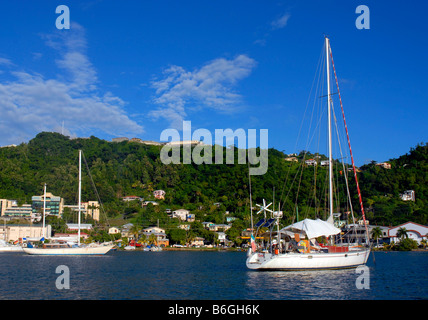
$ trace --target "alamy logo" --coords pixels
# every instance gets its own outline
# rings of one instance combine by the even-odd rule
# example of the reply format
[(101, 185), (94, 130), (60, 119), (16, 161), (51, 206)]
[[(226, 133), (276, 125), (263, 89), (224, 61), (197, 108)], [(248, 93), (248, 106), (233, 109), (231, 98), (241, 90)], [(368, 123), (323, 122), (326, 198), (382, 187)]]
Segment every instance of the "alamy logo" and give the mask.
[(57, 17), (55, 24), (56, 24), (56, 28), (61, 30), (62, 29), (70, 29), (70, 11), (68, 6), (64, 5), (60, 5), (56, 7), (56, 13), (61, 15)]
[(56, 269), (55, 272), (56, 274), (60, 274), (61, 275), (57, 277), (55, 284), (57, 289), (61, 290), (64, 289), (70, 289), (70, 272), (68, 266), (63, 265), (59, 265)]
[[(262, 175), (267, 172), (268, 162), (268, 129), (260, 129), (260, 134), (259, 155), (257, 155), (257, 129), (249, 129), (247, 134), (243, 128), (234, 130), (230, 129), (215, 129), (214, 148), (214, 164), (224, 164), (223, 149), (224, 151), (223, 143), (225, 140), (226, 150), (226, 164), (235, 164), (235, 154), (234, 150), (235, 140), (237, 140), (238, 154), (237, 164), (244, 164), (248, 163), (253, 166), (249, 170), (250, 175)], [(170, 141), (163, 146), (160, 155), (161, 162), (164, 164), (181, 164), (189, 164), (193, 163), (198, 164), (213, 164), (213, 141), (211, 132), (206, 129), (197, 129), (192, 134), (191, 125), (191, 121), (183, 121), (183, 139), (181, 139), (179, 131), (175, 129), (167, 129), (163, 130), (160, 137), (160, 141)], [(203, 137), (203, 142), (200, 141)]]
[(360, 266), (358, 266), (355, 271), (356, 273), (360, 274), (357, 278), (355, 284), (357, 289), (370, 289), (370, 271), (368, 267), (364, 265)]
[(356, 9), (355, 13), (360, 14), (357, 18), (355, 22), (356, 28), (360, 30), (363, 29), (370, 29), (370, 11), (367, 5), (359, 5)]

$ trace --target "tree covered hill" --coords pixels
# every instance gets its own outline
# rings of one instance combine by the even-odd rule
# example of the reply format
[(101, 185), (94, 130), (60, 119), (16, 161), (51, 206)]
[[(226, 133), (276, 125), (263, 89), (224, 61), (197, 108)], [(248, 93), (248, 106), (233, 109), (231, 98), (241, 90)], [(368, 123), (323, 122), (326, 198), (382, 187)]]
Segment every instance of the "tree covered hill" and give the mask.
[[(160, 146), (146, 145), (136, 142), (125, 142), (115, 143), (102, 140), (92, 136), (88, 139), (70, 139), (60, 134), (43, 132), (33, 139), (16, 147), (0, 148), (0, 199), (16, 199), (20, 203), (31, 203), (31, 196), (42, 194), (45, 182), (49, 192), (64, 198), (66, 204), (77, 203), (78, 167), (78, 150), (82, 148), (84, 155), (82, 174), (82, 201), (96, 200), (95, 190), (86, 169), (86, 163), (109, 218), (128, 213), (132, 210), (125, 206), (120, 197), (134, 195), (153, 201), (153, 191), (159, 189), (166, 190), (166, 199), (160, 201), (159, 209), (150, 209), (143, 215), (147, 224), (166, 217), (159, 212), (166, 208), (185, 208), (191, 210), (202, 221), (214, 220), (218, 223), (224, 222), (224, 211), (228, 211), (249, 226), (249, 181), (247, 164), (237, 164), (237, 149), (234, 149), (236, 164), (163, 164), (160, 160)], [(359, 178), (364, 204), (371, 224), (394, 225), (411, 220), (426, 225), (428, 221), (427, 195), (428, 159), (427, 144), (416, 146), (407, 154), (390, 161), (392, 167), (389, 171), (372, 163), (361, 167)], [(279, 202), (284, 213), (284, 224), (290, 222), (297, 204), (300, 216), (325, 218), (327, 209), (325, 189), (320, 183), (326, 180), (327, 168), (302, 166), (304, 153), (299, 154), (299, 162), (284, 161), (287, 155), (275, 149), (268, 149), (268, 170), (266, 174), (251, 177), (253, 206), (265, 199), (270, 202), (274, 199), (276, 207)], [(417, 201), (402, 201), (398, 195), (409, 189), (415, 190)], [(357, 217), (359, 212), (358, 196), (354, 194), (352, 200)], [(355, 184), (351, 174), (349, 180), (351, 191), (355, 190)], [(346, 201), (338, 204), (342, 212), (346, 210)], [(342, 175), (341, 169), (335, 166), (335, 173)], [(337, 184), (337, 193), (344, 193), (343, 189)]]

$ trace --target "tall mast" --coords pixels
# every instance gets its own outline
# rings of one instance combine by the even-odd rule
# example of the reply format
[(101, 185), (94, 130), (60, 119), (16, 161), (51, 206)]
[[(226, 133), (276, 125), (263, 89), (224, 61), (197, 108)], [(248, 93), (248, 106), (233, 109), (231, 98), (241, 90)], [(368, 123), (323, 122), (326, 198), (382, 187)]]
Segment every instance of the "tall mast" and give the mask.
[(43, 223), (42, 232), (44, 233), (44, 237), (46, 237), (45, 222), (45, 216), (46, 212), (45, 214), (46, 208), (46, 182), (44, 185), (44, 192), (43, 209)]
[(80, 246), (80, 233), (81, 215), (81, 152), (83, 151), (79, 150), (79, 175), (78, 194), (78, 243)]
[(327, 82), (327, 86), (328, 108), (328, 129), (329, 151), (329, 217), (327, 220), (328, 222), (333, 223), (333, 172), (332, 149), (332, 141), (331, 118), (331, 102), (330, 79), (330, 71), (329, 48), (329, 39), (325, 36), (326, 58)]

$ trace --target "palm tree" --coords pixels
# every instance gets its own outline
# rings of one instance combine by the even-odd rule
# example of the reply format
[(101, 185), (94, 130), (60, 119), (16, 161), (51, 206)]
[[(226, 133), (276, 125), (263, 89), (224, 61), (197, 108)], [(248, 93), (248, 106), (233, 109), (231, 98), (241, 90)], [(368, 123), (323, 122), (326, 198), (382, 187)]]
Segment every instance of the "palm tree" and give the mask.
[(377, 246), (379, 245), (379, 241), (378, 241), (379, 239), (382, 235), (382, 230), (378, 227), (374, 227), (376, 228), (373, 228), (371, 232), (372, 238), (376, 240)]
[(152, 244), (157, 244), (157, 240), (156, 242), (157, 239), (155, 235), (156, 234), (151, 234), (149, 237), (149, 243)]
[(138, 225), (133, 225), (130, 229), (130, 231), (133, 236), (135, 240), (137, 240), (141, 229)]
[(404, 238), (408, 238), (407, 229), (402, 227), (397, 230), (397, 237), (401, 239), (399, 240), (403, 240)]
[(144, 233), (140, 236), (139, 243), (144, 244), (147, 242), (147, 237)]

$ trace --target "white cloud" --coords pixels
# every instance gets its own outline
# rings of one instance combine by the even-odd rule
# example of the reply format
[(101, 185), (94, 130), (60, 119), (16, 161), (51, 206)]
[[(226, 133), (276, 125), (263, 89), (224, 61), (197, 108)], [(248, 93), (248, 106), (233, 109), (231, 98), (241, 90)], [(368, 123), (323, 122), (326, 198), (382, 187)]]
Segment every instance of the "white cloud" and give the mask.
[[(2, 115), (0, 122), (0, 144), (19, 143), (27, 140), (41, 131), (51, 131), (61, 127), (63, 120), (71, 135), (86, 136), (98, 130), (111, 135), (124, 135), (128, 133), (142, 133), (144, 128), (128, 117), (124, 109), (125, 104), (123, 100), (109, 92), (101, 93), (97, 86), (98, 82), (96, 70), (89, 60), (85, 52), (87, 43), (83, 27), (74, 23), (67, 32), (59, 33), (45, 36), (48, 46), (58, 51), (60, 57), (55, 62), (60, 69), (65, 71), (66, 75), (60, 75), (55, 79), (46, 79), (43, 75), (22, 71), (11, 71), (12, 80), (0, 84), (0, 111)], [(1, 58), (0, 63), (11, 65), (11, 61)]]
[(241, 96), (233, 91), (232, 87), (236, 85), (238, 81), (248, 76), (256, 64), (255, 60), (245, 55), (240, 55), (235, 58), (230, 60), (222, 58), (218, 58), (191, 72), (179, 66), (171, 66), (163, 72), (163, 79), (152, 81), (151, 86), (156, 90), (155, 104), (161, 106), (156, 110), (152, 111), (150, 115), (155, 118), (163, 118), (168, 120), (174, 128), (180, 128), (184, 119), (187, 115), (188, 111), (203, 108), (210, 108), (216, 111), (225, 112), (232, 112), (241, 99)]
[(0, 65), (10, 66), (13, 65), (12, 61), (9, 59), (4, 58), (0, 57)]
[(288, 13), (286, 13), (277, 19), (271, 22), (271, 25), (273, 29), (279, 29), (284, 28), (287, 24), (290, 17), (290, 14)]

